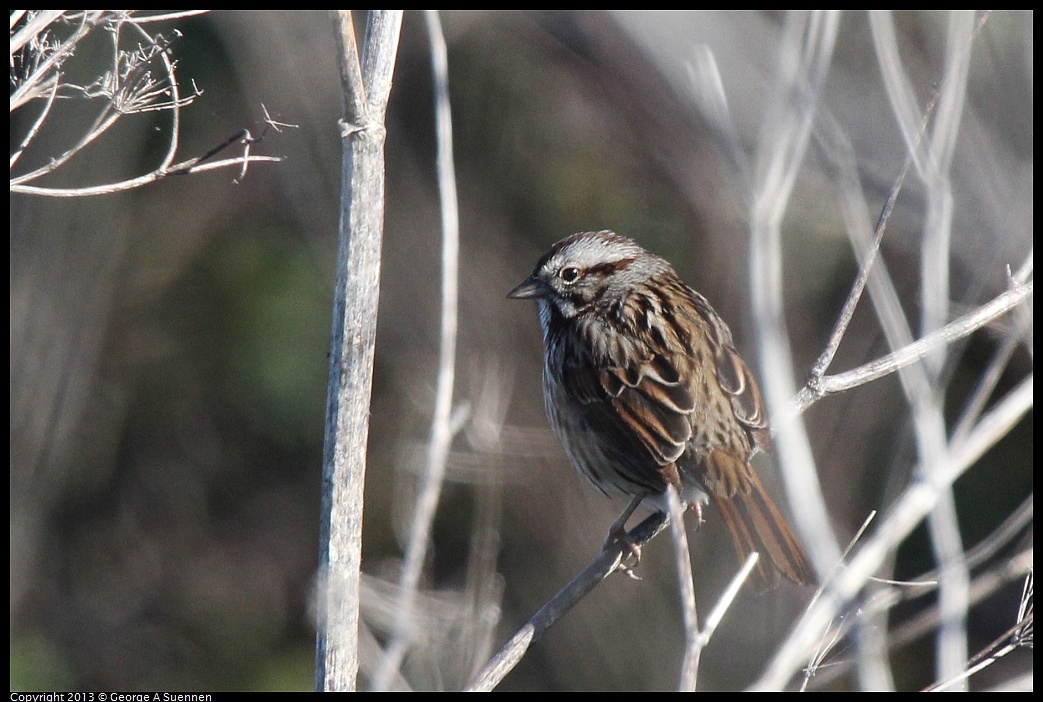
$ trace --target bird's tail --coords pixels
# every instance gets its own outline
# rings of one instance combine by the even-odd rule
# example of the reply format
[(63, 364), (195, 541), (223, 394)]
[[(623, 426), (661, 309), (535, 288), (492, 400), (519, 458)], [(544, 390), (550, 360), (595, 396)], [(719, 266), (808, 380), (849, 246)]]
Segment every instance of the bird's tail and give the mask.
[(777, 587), (782, 576), (801, 585), (806, 585), (813, 581), (814, 577), (807, 555), (763, 487), (752, 467), (748, 473), (748, 490), (736, 492), (726, 497), (718, 495), (714, 501), (730, 532), (741, 563), (755, 550), (760, 556), (749, 581), (756, 590), (761, 591)]

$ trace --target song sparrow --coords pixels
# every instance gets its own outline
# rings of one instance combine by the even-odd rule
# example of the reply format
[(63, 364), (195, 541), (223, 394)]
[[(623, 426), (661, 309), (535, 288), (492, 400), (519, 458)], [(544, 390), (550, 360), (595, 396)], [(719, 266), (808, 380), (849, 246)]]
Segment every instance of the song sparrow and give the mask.
[(608, 231), (577, 233), (553, 245), (538, 262), (533, 273), (509, 293), (509, 298), (536, 299), (545, 344), (544, 397), (549, 420), (574, 467), (604, 493), (632, 496), (631, 505), (610, 531), (610, 541), (623, 535), (625, 521), (642, 500), (666, 512), (664, 494), (670, 483), (701, 517), (701, 503), (709, 498), (723, 516), (741, 560), (754, 550), (762, 555), (750, 579), (756, 590), (777, 586), (781, 576), (804, 585), (813, 578), (807, 556), (764, 489), (749, 460), (754, 452), (771, 444), (758, 384), (734, 347), (731, 332), (704, 297), (683, 283), (667, 261), (646, 251), (631, 240)]

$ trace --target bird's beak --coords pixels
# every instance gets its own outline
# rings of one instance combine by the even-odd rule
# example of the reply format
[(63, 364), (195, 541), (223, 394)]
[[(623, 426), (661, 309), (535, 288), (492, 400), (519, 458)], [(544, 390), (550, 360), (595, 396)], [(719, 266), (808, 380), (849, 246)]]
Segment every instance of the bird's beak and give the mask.
[(540, 297), (544, 291), (544, 285), (534, 274), (524, 280), (508, 293), (507, 298), (514, 299), (528, 299)]

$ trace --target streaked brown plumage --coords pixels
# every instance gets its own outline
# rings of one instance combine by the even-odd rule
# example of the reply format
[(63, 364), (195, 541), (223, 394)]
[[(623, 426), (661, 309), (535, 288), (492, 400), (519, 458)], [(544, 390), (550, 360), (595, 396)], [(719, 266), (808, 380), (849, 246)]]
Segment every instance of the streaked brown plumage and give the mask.
[(684, 502), (701, 514), (700, 504), (709, 498), (721, 513), (741, 560), (754, 550), (762, 554), (750, 580), (758, 590), (776, 586), (782, 576), (801, 584), (809, 583), (813, 575), (805, 553), (763, 487), (749, 461), (754, 451), (771, 446), (760, 393), (752, 374), (735, 349), (730, 330), (704, 297), (683, 283), (667, 261), (646, 251), (629, 239), (607, 231), (578, 233), (554, 244), (539, 261), (532, 275), (511, 291), (509, 298), (535, 298), (545, 341), (544, 396), (550, 422), (573, 465), (605, 494), (623, 494), (665, 510), (664, 492), (669, 483), (678, 489)]

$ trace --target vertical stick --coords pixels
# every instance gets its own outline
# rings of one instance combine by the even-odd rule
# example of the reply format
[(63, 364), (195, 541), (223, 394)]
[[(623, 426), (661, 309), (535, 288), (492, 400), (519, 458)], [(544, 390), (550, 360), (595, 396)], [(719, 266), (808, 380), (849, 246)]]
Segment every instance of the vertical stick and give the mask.
[(357, 51), (351, 11), (334, 11), (333, 23), (344, 96), (342, 183), (342, 198), (324, 451), (322, 513), (320, 528), (320, 586), (318, 595), (316, 688), (320, 690), (354, 691), (358, 668), (359, 593), (363, 498), (379, 284), (384, 194), (384, 119), (401, 24), (401, 11), (370, 11), (361, 63)]

